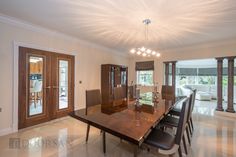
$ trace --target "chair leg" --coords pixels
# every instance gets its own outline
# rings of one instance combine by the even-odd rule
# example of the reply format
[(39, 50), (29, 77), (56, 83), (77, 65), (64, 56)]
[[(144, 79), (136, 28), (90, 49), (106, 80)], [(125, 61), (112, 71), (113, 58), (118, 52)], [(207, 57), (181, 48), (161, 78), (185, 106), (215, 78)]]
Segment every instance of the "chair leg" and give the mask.
[(190, 117), (190, 121), (192, 129), (193, 131), (194, 129), (192, 117)]
[(34, 108), (36, 108), (36, 92), (34, 92)]
[(188, 121), (187, 126), (189, 129), (191, 137), (193, 133), (191, 126), (190, 125), (190, 121), (189, 123)]
[(189, 144), (191, 145), (190, 135), (189, 132), (188, 127), (186, 127), (187, 136)]
[(103, 133), (103, 152), (106, 153), (106, 135), (104, 130)]
[(87, 143), (89, 135), (90, 127), (89, 123), (87, 126), (86, 139), (86, 143)]
[(185, 137), (183, 134), (182, 138), (185, 151), (186, 155), (187, 153), (188, 155), (187, 148)]
[(182, 157), (182, 152), (181, 147), (180, 145), (178, 149), (179, 157)]
[(193, 134), (193, 132), (190, 122), (189, 123), (187, 127), (189, 127), (191, 138)]

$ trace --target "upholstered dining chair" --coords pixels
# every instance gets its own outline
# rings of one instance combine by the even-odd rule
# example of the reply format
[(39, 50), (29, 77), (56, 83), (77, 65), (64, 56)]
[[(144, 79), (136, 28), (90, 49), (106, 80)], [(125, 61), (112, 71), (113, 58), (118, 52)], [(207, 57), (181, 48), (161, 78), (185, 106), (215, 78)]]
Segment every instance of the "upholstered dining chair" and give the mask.
[(114, 100), (120, 100), (128, 98), (126, 96), (126, 87), (115, 87), (114, 90)]
[(129, 92), (128, 96), (129, 94), (129, 99), (132, 100), (134, 100), (136, 97), (136, 93), (135, 88), (136, 90), (136, 85), (132, 85), (128, 87), (128, 94)]
[(33, 84), (33, 85), (30, 89), (31, 96), (33, 94), (34, 107), (36, 108), (36, 104), (38, 103), (38, 99), (40, 101), (40, 105), (42, 105), (42, 99), (41, 95), (42, 89), (42, 81), (38, 80), (32, 80)]
[(178, 151), (180, 157), (182, 157), (182, 152), (180, 143), (183, 136), (186, 123), (187, 122), (187, 118), (189, 107), (188, 102), (189, 104), (189, 98), (185, 98), (185, 99), (183, 102), (183, 104), (181, 110), (179, 122), (177, 128), (176, 135), (173, 135), (164, 131), (165, 130), (157, 129), (153, 129), (149, 135), (145, 140), (144, 143), (155, 148), (157, 148), (159, 153), (171, 156), (177, 152)]
[(126, 92), (126, 87), (115, 87), (113, 92), (114, 92), (113, 106), (119, 106), (125, 104), (125, 102), (127, 99), (127, 94), (126, 96), (127, 90)]
[(173, 86), (163, 85), (161, 91), (162, 99), (169, 100), (174, 100), (175, 99), (175, 95), (174, 91), (175, 91)]
[[(191, 119), (190, 121), (192, 113), (194, 104), (194, 96), (195, 92), (194, 91), (191, 95), (190, 93), (189, 102), (189, 108), (188, 112), (187, 121), (185, 128), (185, 132), (186, 131), (189, 144), (191, 144), (190, 136), (190, 132), (192, 135), (191, 128)], [(162, 125), (165, 126), (173, 127), (177, 127), (179, 122), (179, 117), (178, 119), (179, 115), (180, 117), (181, 109), (179, 113), (178, 111), (178, 117), (168, 116), (170, 115), (165, 116), (161, 122)], [(188, 154), (187, 147), (184, 135), (183, 138), (183, 142), (186, 154)]]
[[(189, 123), (189, 128), (191, 135), (193, 135), (194, 127), (193, 125), (192, 114), (195, 104), (195, 102), (196, 92), (197, 92), (195, 88), (192, 92), (193, 92), (192, 99), (191, 103), (192, 103), (190, 115), (188, 123)], [(175, 107), (168, 113), (171, 115), (179, 116), (180, 112), (180, 109), (179, 108), (175, 108)]]
[[(85, 113), (86, 115), (89, 114), (89, 108), (93, 106), (95, 106), (101, 104), (101, 94), (99, 89), (96, 89), (92, 90), (86, 90), (86, 104)], [(87, 142), (89, 137), (90, 125), (89, 123), (87, 126), (86, 139), (86, 144)], [(103, 134), (103, 146), (104, 154), (106, 150), (105, 145), (105, 131), (101, 131)]]

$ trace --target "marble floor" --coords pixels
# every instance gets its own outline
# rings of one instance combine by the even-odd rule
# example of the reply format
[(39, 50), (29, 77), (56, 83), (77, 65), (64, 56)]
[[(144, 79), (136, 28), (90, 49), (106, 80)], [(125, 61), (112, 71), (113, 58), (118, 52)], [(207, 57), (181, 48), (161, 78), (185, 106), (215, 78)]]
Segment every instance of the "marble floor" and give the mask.
[[(90, 133), (89, 141), (86, 145), (85, 140), (86, 124), (69, 117), (64, 118), (29, 128), (21, 130), (17, 133), (0, 137), (0, 157), (78, 157), (133, 157), (133, 147), (130, 143), (123, 141), (111, 135), (107, 134), (107, 152), (105, 156), (102, 152), (102, 137), (99, 130), (95, 128), (91, 128)], [(194, 110), (194, 123), (195, 129), (191, 146), (187, 147), (189, 152), (188, 157), (231, 157), (236, 156), (236, 119), (219, 117), (214, 115), (214, 109), (217, 102), (211, 101), (212, 102), (202, 101), (197, 101)], [(163, 155), (158, 154), (155, 149), (148, 152), (145, 150), (140, 150), (138, 157), (163, 157)]]

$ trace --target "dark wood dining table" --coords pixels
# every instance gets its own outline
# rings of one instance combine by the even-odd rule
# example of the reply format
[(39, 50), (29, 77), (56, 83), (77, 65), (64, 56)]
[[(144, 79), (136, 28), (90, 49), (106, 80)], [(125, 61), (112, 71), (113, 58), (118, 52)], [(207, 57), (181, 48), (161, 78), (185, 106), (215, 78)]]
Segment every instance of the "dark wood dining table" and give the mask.
[(170, 111), (172, 107), (178, 103), (181, 103), (181, 99), (176, 99), (175, 103), (174, 101), (160, 99), (158, 103), (154, 103), (150, 102), (144, 100), (144, 104), (140, 105), (135, 105), (135, 101), (125, 101), (125, 104), (118, 109), (113, 112), (102, 107), (102, 105), (97, 105), (89, 108), (87, 116), (85, 113), (85, 109), (76, 110), (71, 113), (70, 112), (70, 116), (76, 119), (91, 125), (104, 131), (108, 133), (118, 137), (124, 140), (128, 141), (134, 145), (134, 156), (137, 156), (138, 149), (154, 127), (158, 124), (163, 117)]

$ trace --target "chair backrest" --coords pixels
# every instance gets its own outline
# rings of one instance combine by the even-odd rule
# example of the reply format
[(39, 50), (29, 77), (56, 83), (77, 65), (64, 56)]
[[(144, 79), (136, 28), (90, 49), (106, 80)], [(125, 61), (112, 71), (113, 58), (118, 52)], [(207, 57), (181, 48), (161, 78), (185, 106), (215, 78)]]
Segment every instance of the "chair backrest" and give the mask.
[(126, 87), (115, 87), (114, 90), (114, 100), (121, 100), (126, 98)]
[(135, 97), (136, 99), (140, 99), (140, 89), (136, 88), (135, 93), (136, 94)]
[(195, 103), (195, 99), (197, 90), (195, 88), (193, 91), (192, 103), (192, 107), (191, 112), (193, 111)]
[(101, 94), (99, 89), (95, 89), (93, 90), (86, 90), (86, 116), (87, 114), (87, 109), (90, 107), (101, 104)]
[(37, 80), (36, 82), (35, 80), (34, 87), (34, 91), (37, 92), (41, 92), (42, 90), (42, 81)]
[(189, 111), (188, 122), (192, 116), (193, 108), (194, 110), (195, 98), (196, 94), (196, 90), (195, 88), (190, 96), (190, 101), (191, 103)]
[(189, 101), (188, 105), (189, 105), (188, 109), (187, 120), (188, 122), (190, 120), (193, 107), (193, 99), (194, 93), (191, 93), (189, 97)]
[(184, 133), (185, 128), (187, 120), (188, 113), (190, 104), (188, 103), (190, 103), (189, 98), (185, 98), (185, 99), (182, 106), (180, 116), (178, 125), (177, 130), (176, 136), (175, 139), (175, 143), (178, 145), (180, 145), (181, 140)]
[(128, 86), (128, 93), (129, 93), (128, 97), (131, 99), (135, 98), (134, 97), (134, 89), (133, 91), (134, 86)]
[(175, 92), (174, 94), (175, 91), (173, 86), (163, 85), (161, 91), (162, 99), (170, 100), (174, 100), (175, 98)]

